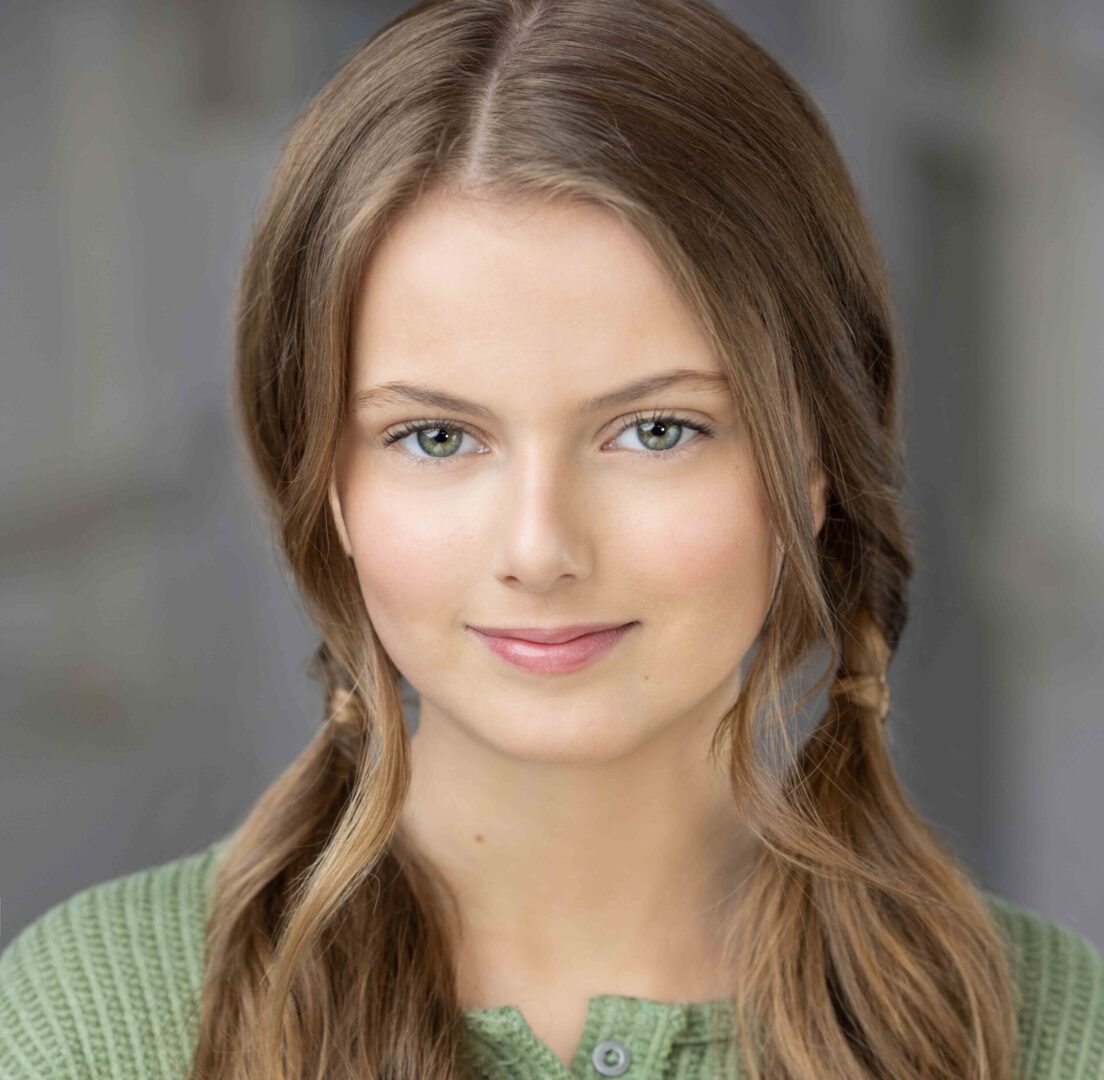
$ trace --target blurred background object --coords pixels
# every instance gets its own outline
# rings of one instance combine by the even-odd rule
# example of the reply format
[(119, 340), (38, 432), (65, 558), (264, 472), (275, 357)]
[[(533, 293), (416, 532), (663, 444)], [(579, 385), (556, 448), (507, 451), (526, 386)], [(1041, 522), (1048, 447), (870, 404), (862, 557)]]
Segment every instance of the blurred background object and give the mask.
[[(360, 41), (406, 4), (337, 0), (83, 0), (79, 3), (5, 0), (0, 10), (0, 672), (4, 706), (0, 735), (1, 947), (33, 918), (82, 887), (198, 849), (233, 826), (309, 737), (321, 714), (321, 692), (304, 671), (316, 638), (278, 561), (237, 444), (228, 399), (233, 288), (247, 233), (293, 115)], [(1104, 365), (1104, 306), (1104, 7), (1089, 0), (744, 0), (719, 4), (792, 72), (819, 103), (844, 153), (888, 262), (905, 334), (909, 500), (921, 520), (911, 623), (892, 669), (894, 755), (914, 801), (985, 887), (1104, 942), (1104, 722)], [(410, 723), (416, 724), (417, 699), (406, 686)]]

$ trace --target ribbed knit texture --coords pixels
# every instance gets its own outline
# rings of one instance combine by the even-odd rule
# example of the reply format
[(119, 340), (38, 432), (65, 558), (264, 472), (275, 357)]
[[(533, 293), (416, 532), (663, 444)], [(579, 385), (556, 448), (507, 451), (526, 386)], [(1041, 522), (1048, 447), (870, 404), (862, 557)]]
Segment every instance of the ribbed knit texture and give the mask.
[[(197, 1032), (197, 1008), (203, 968), (203, 932), (216, 858), (230, 839), (225, 835), (203, 851), (87, 888), (57, 904), (19, 933), (0, 955), (0, 1080), (167, 1080), (186, 1076)], [(535, 1035), (518, 1007), (507, 1005), (465, 1013), (480, 1076), (495, 1080), (600, 1080), (602, 1074), (592, 1058), (602, 1040), (615, 1039), (628, 1051), (628, 1068), (621, 1080), (693, 1080), (740, 1076), (730, 1011), (719, 1003), (676, 1003), (600, 993), (589, 998), (585, 1028), (570, 1070)], [(1025, 1080), (1104, 1080), (1104, 956), (1087, 937), (987, 892), (986, 897), (996, 921), (1006, 930), (1020, 994), (1018, 1017)]]

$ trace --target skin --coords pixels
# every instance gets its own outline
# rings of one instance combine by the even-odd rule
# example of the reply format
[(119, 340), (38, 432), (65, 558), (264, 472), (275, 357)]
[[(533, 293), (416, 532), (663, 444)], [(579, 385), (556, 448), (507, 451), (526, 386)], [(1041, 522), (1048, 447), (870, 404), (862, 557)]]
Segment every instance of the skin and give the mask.
[[(392, 660), (421, 696), (419, 727), (412, 741), (412, 784), (401, 824), (456, 889), (466, 927), (458, 955), (458, 992), (464, 1009), (517, 1004), (533, 1030), (567, 1064), (574, 1056), (591, 994), (617, 993), (668, 1001), (709, 1000), (726, 992), (732, 973), (717, 971), (718, 928), (738, 913), (739, 886), (757, 846), (735, 815), (727, 780), (708, 763), (708, 739), (740, 688), (741, 665), (763, 626), (781, 565), (748, 442), (727, 387), (677, 386), (587, 416), (574, 415), (580, 401), (672, 367), (722, 371), (691, 311), (678, 297), (641, 237), (600, 208), (568, 204), (504, 206), (431, 196), (400, 222), (364, 270), (354, 321), (350, 361), (351, 396), (392, 379), (421, 383), (483, 404), (492, 418), (395, 400), (350, 410), (334, 470), (330, 501), (343, 545), (354, 561), (369, 617)], [(572, 674), (530, 674), (493, 655), (465, 626), (549, 626), (580, 622), (640, 622), (600, 661)], [(432, 457), (433, 430), (383, 447), (380, 439), (405, 421), (448, 420), (452, 456)], [(659, 438), (635, 410), (672, 412), (715, 429), (711, 438), (687, 426)], [(817, 532), (824, 519), (824, 478), (816, 471), (809, 484)]]

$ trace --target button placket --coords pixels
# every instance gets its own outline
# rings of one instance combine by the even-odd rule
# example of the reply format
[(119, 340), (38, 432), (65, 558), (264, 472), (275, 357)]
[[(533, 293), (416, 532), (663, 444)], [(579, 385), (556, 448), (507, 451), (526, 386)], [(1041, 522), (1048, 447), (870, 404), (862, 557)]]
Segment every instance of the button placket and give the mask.
[(595, 1045), (591, 1058), (594, 1069), (603, 1076), (610, 1077), (618, 1077), (623, 1075), (631, 1065), (631, 1053), (626, 1045), (621, 1041), (615, 1038), (606, 1038)]

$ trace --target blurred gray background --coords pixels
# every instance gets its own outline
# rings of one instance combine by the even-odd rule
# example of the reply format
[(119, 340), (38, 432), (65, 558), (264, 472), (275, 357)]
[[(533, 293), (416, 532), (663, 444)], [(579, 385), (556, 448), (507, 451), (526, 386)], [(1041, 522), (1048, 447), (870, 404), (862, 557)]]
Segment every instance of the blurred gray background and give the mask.
[[(404, 4), (324, 0), (8, 1), (0, 6), (0, 585), (0, 899), (0, 948), (29, 921), (80, 888), (196, 850), (230, 829), (308, 739), (321, 713), (320, 691), (304, 670), (316, 638), (275, 555), (236, 445), (228, 403), (232, 291), (248, 228), (293, 115), (359, 41)], [(1102, 483), (1104, 210), (1104, 6), (1083, 0), (744, 0), (721, 4), (813, 93), (837, 137), (887, 258), (906, 334), (909, 501), (921, 518), (911, 626), (892, 668), (894, 754), (915, 803), (987, 888), (1073, 927), (1104, 946), (1104, 487)]]

